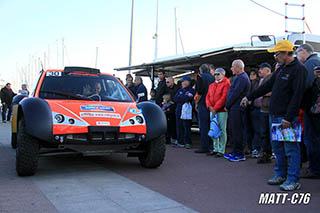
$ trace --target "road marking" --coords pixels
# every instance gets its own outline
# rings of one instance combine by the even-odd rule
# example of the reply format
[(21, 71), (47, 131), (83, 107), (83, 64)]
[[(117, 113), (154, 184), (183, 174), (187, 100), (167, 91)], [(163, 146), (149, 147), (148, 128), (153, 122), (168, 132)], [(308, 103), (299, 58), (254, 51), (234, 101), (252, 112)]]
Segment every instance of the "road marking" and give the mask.
[[(78, 158), (72, 157), (51, 157), (47, 158), (40, 158), (38, 171), (36, 175), (31, 177), (25, 177), (24, 180), (33, 181), (32, 187), (37, 187), (53, 206), (60, 212), (66, 213), (109, 212), (113, 212), (117, 213), (126, 212), (149, 212), (168, 213), (172, 212), (176, 213), (195, 212), (195, 211), (175, 201), (145, 187), (133, 181), (115, 173), (91, 161), (87, 158), (82, 157)], [(7, 152), (8, 156), (14, 158), (15, 152), (10, 146), (10, 126), (5, 124), (5, 128), (0, 130), (0, 143)], [(35, 197), (31, 194), (26, 194), (26, 196)]]
[(74, 159), (70, 158), (64, 160), (52, 158), (47, 160), (46, 165), (53, 165), (48, 167), (40, 169), (37, 176), (32, 177), (33, 182), (39, 187), (42, 192), (55, 207), (61, 212), (125, 212), (196, 212), (183, 205), (160, 194), (117, 174), (83, 158)]

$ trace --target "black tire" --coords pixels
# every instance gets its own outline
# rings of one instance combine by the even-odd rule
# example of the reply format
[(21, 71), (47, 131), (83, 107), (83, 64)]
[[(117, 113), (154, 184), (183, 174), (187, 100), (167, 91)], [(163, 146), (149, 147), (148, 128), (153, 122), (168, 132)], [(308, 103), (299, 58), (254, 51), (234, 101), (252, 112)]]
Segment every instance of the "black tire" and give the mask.
[(25, 130), (25, 122), (23, 117), (19, 122), (19, 128), (17, 136), (16, 160), (16, 170), (18, 175), (21, 176), (31, 176), (35, 174), (37, 170), (38, 164), (39, 145), (39, 141), (35, 138), (27, 134)]
[(17, 145), (17, 134), (16, 133), (12, 133), (11, 136), (11, 147), (14, 149), (16, 149)]
[(162, 135), (152, 140), (145, 143), (143, 147), (147, 152), (138, 157), (141, 165), (142, 166), (146, 168), (155, 168), (159, 167), (162, 163), (164, 159), (165, 155), (166, 147), (166, 140), (165, 135)]

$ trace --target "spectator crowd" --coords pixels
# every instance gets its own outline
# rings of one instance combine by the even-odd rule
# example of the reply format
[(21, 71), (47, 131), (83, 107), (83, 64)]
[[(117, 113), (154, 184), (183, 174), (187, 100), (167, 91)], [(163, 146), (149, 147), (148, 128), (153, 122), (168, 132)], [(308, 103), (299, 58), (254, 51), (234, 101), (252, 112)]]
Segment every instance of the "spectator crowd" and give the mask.
[[(200, 131), (201, 147), (193, 152), (219, 158), (224, 158), (231, 162), (238, 162), (245, 161), (248, 156), (256, 158), (258, 164), (269, 163), (275, 158), (275, 175), (266, 182), (271, 185), (280, 185), (280, 190), (291, 191), (301, 188), (300, 178), (320, 178), (320, 59), (310, 44), (304, 44), (296, 49), (290, 41), (280, 40), (268, 52), (273, 53), (276, 63), (274, 67), (265, 62), (259, 65), (257, 69), (252, 69), (247, 73), (245, 69), (245, 63), (240, 59), (234, 60), (231, 65), (231, 69), (233, 76), (228, 79), (225, 69), (208, 64), (204, 64), (191, 76), (185, 76), (176, 83), (172, 77), (166, 77), (166, 73), (162, 70), (158, 71), (158, 87), (150, 90), (150, 100), (142, 78), (138, 76), (127, 75), (125, 87), (135, 97), (137, 102), (149, 101), (160, 106), (167, 118), (167, 124), (166, 143), (178, 148), (192, 149), (191, 126), (197, 122)], [(12, 109), (12, 101), (15, 94), (11, 88), (11, 84), (7, 83), (5, 87), (1, 89), (2, 117), (2, 122), (10, 121)], [(21, 86), (20, 94), (29, 95), (26, 84)], [(302, 162), (309, 162), (308, 169), (301, 169)], [(232, 147), (231, 153), (226, 153), (227, 143)]]
[[(193, 152), (219, 158), (223, 157), (231, 162), (238, 162), (245, 161), (248, 155), (257, 159), (258, 164), (270, 163), (275, 158), (275, 175), (266, 182), (271, 185), (280, 185), (281, 190), (290, 191), (300, 189), (301, 185), (299, 178), (320, 178), (320, 59), (310, 44), (304, 44), (296, 49), (290, 41), (282, 40), (267, 52), (274, 53), (275, 67), (265, 62), (259, 65), (257, 69), (251, 69), (247, 74), (244, 62), (240, 59), (234, 60), (231, 65), (232, 75), (228, 80), (225, 69), (217, 68), (210, 64), (202, 64), (192, 77), (186, 76), (179, 80), (177, 85), (172, 77), (165, 77), (165, 71), (158, 71), (159, 82), (157, 89), (151, 89), (149, 101), (160, 106), (166, 115), (168, 127), (166, 138), (168, 143), (175, 147), (190, 149), (192, 145), (191, 126), (196, 119), (200, 130), (201, 147)], [(132, 76), (128, 73), (125, 86), (137, 97), (137, 102), (142, 101), (141, 97), (146, 97), (147, 92), (145, 86), (141, 87), (142, 80), (136, 80), (134, 85)], [(302, 162), (309, 162), (308, 169), (301, 169)], [(231, 153), (225, 153), (227, 143), (232, 147)], [(292, 138), (286, 136), (292, 133)], [(279, 134), (284, 136), (279, 140)]]

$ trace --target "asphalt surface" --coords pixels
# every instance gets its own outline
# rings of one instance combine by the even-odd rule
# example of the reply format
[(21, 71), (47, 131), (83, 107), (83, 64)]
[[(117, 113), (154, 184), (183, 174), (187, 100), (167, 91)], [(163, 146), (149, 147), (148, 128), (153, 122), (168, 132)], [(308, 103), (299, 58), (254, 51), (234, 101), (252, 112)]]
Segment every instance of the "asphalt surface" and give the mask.
[[(256, 159), (249, 158), (244, 162), (232, 163), (222, 158), (218, 159), (200, 154), (194, 154), (193, 149), (189, 150), (167, 146), (166, 159), (159, 169), (143, 169), (136, 158), (128, 158), (122, 154), (116, 154), (104, 157), (49, 157), (40, 159), (38, 174), (32, 177), (18, 177), (15, 172), (15, 152), (10, 146), (10, 124), (0, 124), (0, 212), (191, 212), (195, 211), (202, 212), (294, 212), (301, 213), (320, 212), (320, 180), (311, 180), (301, 179), (302, 189), (295, 192), (302, 193), (311, 193), (311, 198), (309, 204), (292, 204), (288, 201), (282, 204), (259, 205), (260, 193), (284, 193), (276, 186), (270, 186), (266, 184), (267, 179), (273, 176), (273, 169), (274, 163), (263, 165), (256, 164)], [(196, 147), (199, 143), (199, 135), (192, 135)], [(294, 192), (288, 194), (289, 198)]]

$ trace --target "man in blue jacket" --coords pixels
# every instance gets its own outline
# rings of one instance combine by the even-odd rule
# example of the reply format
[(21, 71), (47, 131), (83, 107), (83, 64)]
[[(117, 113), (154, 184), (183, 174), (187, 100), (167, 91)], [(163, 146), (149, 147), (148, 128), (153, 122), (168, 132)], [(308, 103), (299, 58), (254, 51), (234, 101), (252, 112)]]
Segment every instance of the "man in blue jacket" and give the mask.
[[(301, 178), (313, 178), (320, 177), (320, 140), (317, 136), (317, 131), (314, 126), (315, 120), (315, 116), (311, 114), (309, 109), (304, 109), (304, 115), (303, 119), (304, 123), (304, 144), (306, 145), (309, 164), (309, 168), (302, 171)], [(320, 65), (320, 59), (314, 51), (313, 47), (309, 44), (305, 43), (307, 44), (300, 45), (296, 52), (298, 58), (300, 62), (304, 64), (306, 68), (308, 73), (307, 77), (306, 88), (307, 90), (311, 88), (315, 78), (314, 72), (314, 68)], [(305, 94), (308, 95), (310, 94)]]
[(143, 101), (147, 101), (147, 90), (143, 83), (143, 81), (141, 77), (140, 76), (136, 76), (135, 78), (136, 90), (136, 95), (137, 99), (136, 102), (138, 102), (138, 103)]
[[(191, 103), (193, 100), (193, 96), (194, 98), (195, 91), (191, 86), (191, 78), (188, 76), (186, 76), (180, 80), (182, 87), (183, 88), (179, 89), (174, 98), (174, 102), (177, 104), (176, 107), (176, 123), (177, 135), (178, 143), (175, 145), (178, 147), (183, 147), (190, 148), (192, 144), (191, 139), (191, 126), (192, 120), (190, 119), (181, 119), (182, 108), (185, 103)], [(192, 118), (192, 108), (191, 111), (191, 115), (190, 115)]]
[[(282, 128), (285, 129), (290, 128), (293, 124), (297, 122), (298, 118), (301, 101), (305, 90), (307, 71), (304, 65), (300, 63), (298, 59), (293, 57), (294, 44), (287, 40), (279, 40), (273, 49), (267, 51), (274, 53), (274, 57), (281, 65), (274, 73), (270, 79), (242, 100), (241, 105), (246, 106), (248, 102), (264, 95), (272, 91), (270, 102), (269, 112), (272, 123), (280, 123)], [(300, 155), (300, 146), (297, 142), (277, 141), (272, 141), (272, 147), (276, 157), (276, 165), (274, 177), (268, 180), (268, 184), (273, 185), (280, 185), (280, 190), (289, 191), (302, 188), (299, 182), (300, 170), (300, 164), (301, 160)]]
[(247, 95), (250, 89), (250, 80), (247, 74), (244, 70), (245, 65), (242, 60), (238, 59), (233, 61), (231, 69), (233, 73), (236, 77), (232, 83), (227, 96), (226, 104), (226, 108), (229, 113), (230, 129), (231, 138), (233, 146), (233, 152), (229, 154), (225, 154), (224, 157), (230, 161), (234, 162), (245, 161), (244, 150), (244, 137), (246, 121), (246, 115), (245, 108), (240, 106), (240, 103), (243, 97)]

